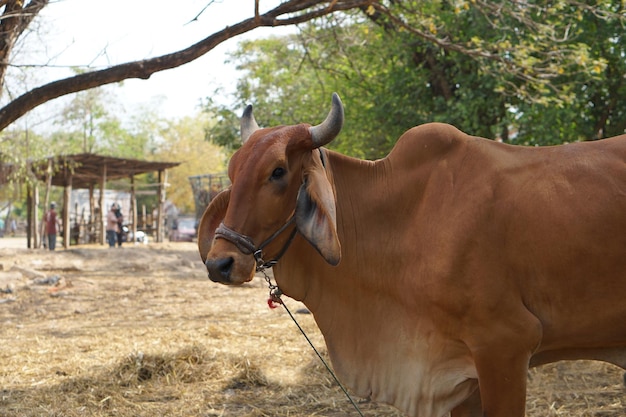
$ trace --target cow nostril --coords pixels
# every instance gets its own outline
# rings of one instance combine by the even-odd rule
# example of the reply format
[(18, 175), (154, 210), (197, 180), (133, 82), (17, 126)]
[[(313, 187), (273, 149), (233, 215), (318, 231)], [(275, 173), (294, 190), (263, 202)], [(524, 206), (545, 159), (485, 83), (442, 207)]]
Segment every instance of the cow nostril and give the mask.
[(230, 275), (234, 264), (234, 260), (231, 256), (226, 258), (210, 259), (205, 262), (206, 267), (208, 271), (210, 279), (215, 282), (230, 282)]

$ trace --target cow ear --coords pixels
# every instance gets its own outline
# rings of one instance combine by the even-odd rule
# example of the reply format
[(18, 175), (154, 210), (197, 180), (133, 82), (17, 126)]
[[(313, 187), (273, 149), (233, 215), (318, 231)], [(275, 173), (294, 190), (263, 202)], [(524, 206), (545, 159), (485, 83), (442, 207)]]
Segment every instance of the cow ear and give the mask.
[(203, 262), (205, 262), (208, 254), (212, 246), (214, 238), (214, 232), (222, 221), (225, 216), (226, 210), (228, 206), (230, 194), (230, 188), (221, 192), (214, 198), (206, 209), (199, 224), (198, 231), (198, 248)]
[(305, 238), (323, 257), (330, 265), (337, 265), (341, 258), (341, 249), (336, 228), (336, 206), (333, 189), (321, 161), (318, 156), (313, 158), (313, 163), (305, 169), (305, 179), (299, 190), (295, 212), (297, 229)]

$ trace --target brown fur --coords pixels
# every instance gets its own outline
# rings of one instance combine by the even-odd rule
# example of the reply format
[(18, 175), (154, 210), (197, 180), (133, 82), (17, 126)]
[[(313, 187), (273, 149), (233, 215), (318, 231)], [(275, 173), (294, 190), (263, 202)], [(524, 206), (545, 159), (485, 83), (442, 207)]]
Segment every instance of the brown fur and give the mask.
[[(400, 139), (388, 157), (377, 161), (361, 161), (323, 149), (326, 165), (321, 171), (316, 150), (306, 146), (308, 124), (258, 130), (233, 158), (229, 168), (233, 185), (227, 206), (223, 199), (208, 208), (200, 228), (200, 250), (203, 260), (233, 258), (228, 284), (252, 280), (255, 262), (222, 239), (212, 241), (212, 229), (223, 218), (229, 226), (260, 243), (297, 209), (298, 192), (304, 180), (308, 199), (310, 230), (302, 230), (274, 270), (277, 282), (285, 294), (304, 302), (312, 311), (326, 341), (331, 360), (341, 380), (359, 395), (395, 405), (410, 416), (442, 416), (451, 410), (453, 416), (524, 417), (526, 376), (529, 366), (565, 359), (592, 358), (626, 366), (626, 135), (601, 141), (542, 148), (515, 147), (467, 135), (448, 125), (432, 123), (409, 130)], [(277, 164), (289, 170), (283, 182), (267, 180)], [(340, 242), (341, 261), (333, 267), (335, 248), (325, 247), (335, 238)], [(267, 249), (276, 252), (287, 236)], [(331, 220), (336, 209), (336, 224)]]

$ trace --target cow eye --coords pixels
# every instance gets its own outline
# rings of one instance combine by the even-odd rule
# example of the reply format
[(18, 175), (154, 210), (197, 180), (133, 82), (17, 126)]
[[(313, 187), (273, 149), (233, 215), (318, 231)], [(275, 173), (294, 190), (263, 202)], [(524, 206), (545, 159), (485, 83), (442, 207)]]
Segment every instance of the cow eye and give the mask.
[(271, 175), (271, 180), (276, 180), (280, 179), (285, 175), (286, 171), (285, 169), (281, 167), (276, 167), (278, 168), (275, 168)]

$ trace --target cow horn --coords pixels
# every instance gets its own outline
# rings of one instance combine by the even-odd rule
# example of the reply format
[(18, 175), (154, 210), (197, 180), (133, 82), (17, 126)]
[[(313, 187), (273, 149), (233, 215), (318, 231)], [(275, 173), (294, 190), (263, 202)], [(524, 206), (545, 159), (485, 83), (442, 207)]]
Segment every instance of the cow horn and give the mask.
[(330, 142), (338, 135), (342, 128), (344, 119), (344, 111), (342, 103), (337, 93), (333, 93), (332, 98), (332, 107), (327, 117), (321, 124), (311, 127), (310, 126), (310, 131), (315, 149), (316, 148), (323, 146)]
[(248, 105), (245, 109), (241, 118), (240, 126), (242, 143), (246, 142), (252, 134), (255, 131), (259, 129), (259, 127), (254, 117), (253, 112), (253, 105)]

